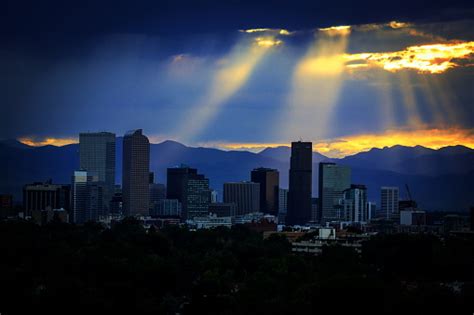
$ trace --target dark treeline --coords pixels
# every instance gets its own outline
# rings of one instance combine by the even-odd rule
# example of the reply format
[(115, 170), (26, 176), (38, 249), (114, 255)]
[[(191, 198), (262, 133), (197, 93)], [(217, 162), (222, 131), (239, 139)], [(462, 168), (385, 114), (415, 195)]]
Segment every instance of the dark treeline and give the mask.
[(335, 313), (357, 313), (399, 314), (415, 312), (422, 314), (436, 314), (442, 311), (448, 314), (472, 314), (474, 291), (473, 281), (474, 241), (452, 238), (443, 241), (429, 235), (402, 235), (380, 236), (364, 243), (361, 256), (350, 249), (336, 246), (326, 247), (321, 255), (317, 257), (291, 254), (291, 244), (283, 237), (275, 235), (264, 241), (261, 235), (241, 227), (193, 231), (176, 227), (146, 232), (138, 222), (128, 218), (108, 231), (93, 223), (82, 226), (54, 223), (41, 227), (28, 222), (14, 221), (0, 223), (1, 256), (0, 261), (0, 314), (29, 314), (74, 313), (185, 314), (295, 314), (321, 313), (328, 309)]

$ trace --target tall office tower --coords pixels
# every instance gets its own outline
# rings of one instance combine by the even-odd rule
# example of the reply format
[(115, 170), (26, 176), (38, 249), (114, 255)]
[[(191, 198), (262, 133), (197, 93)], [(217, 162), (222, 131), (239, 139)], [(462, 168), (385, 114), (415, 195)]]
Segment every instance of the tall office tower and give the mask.
[(256, 212), (260, 212), (260, 184), (251, 182), (231, 182), (229, 183), (224, 183), (224, 196), (223, 194), (224, 203), (235, 203), (237, 207), (236, 215), (241, 215)]
[(97, 221), (99, 214), (102, 210), (101, 208), (103, 203), (103, 184), (99, 180), (98, 175), (85, 171), (75, 171), (72, 178), (72, 212), (71, 221), (77, 224), (82, 224), (88, 221)]
[(288, 193), (288, 189), (279, 188), (279, 192), (278, 197), (279, 195), (278, 210), (278, 222), (284, 224), (285, 224), (286, 220), (287, 211)]
[(23, 188), (23, 204), (26, 215), (30, 217), (34, 210), (45, 210), (49, 207), (52, 209), (58, 209), (62, 208), (69, 212), (71, 208), (70, 192), (72, 188), (68, 185), (52, 184), (51, 180), (44, 183), (36, 183), (25, 185)]
[(125, 216), (149, 215), (149, 175), (150, 153), (150, 146), (148, 138), (142, 134), (142, 129), (138, 129), (127, 132), (123, 139), (123, 162), (122, 183), (123, 205), (123, 212)]
[(292, 142), (289, 176), (288, 209), (286, 222), (290, 225), (301, 225), (306, 223), (311, 220), (311, 207), (312, 179), (312, 142)]
[(356, 185), (352, 184), (350, 188), (345, 190), (343, 194), (343, 198), (344, 214), (343, 220), (358, 223), (367, 222), (369, 217), (367, 205), (367, 190), (365, 185)]
[(318, 181), (319, 185), (318, 190), (319, 191), (320, 215), (319, 222), (324, 223), (330, 221), (336, 221), (344, 218), (341, 218), (342, 210), (340, 206), (340, 201), (343, 197), (343, 192), (351, 187), (351, 169), (346, 166), (337, 165), (334, 163), (327, 163), (321, 162), (319, 165), (319, 177)]
[(103, 209), (106, 213), (109, 208), (109, 204), (114, 194), (115, 176), (115, 164), (116, 158), (115, 154), (116, 138), (114, 133), (106, 132), (98, 132), (96, 133), (80, 133), (79, 138), (80, 169), (86, 171), (94, 173), (98, 176), (98, 181), (103, 182)]
[(218, 191), (216, 190), (211, 190), (210, 195), (210, 203), (217, 203), (218, 201)]
[(208, 214), (208, 209), (210, 198), (209, 180), (203, 174), (198, 174), (197, 169), (189, 167), (185, 165), (180, 165), (179, 167), (169, 168), (167, 170), (167, 199), (177, 199), (182, 205), (182, 215), (183, 219), (191, 219), (197, 216), (204, 216)]
[(367, 220), (369, 221), (375, 219), (376, 217), (376, 203), (374, 202), (369, 202), (371, 201), (367, 202), (367, 206), (368, 216)]
[(399, 217), (399, 187), (381, 187), (381, 210), (387, 220), (393, 219), (397, 220)]
[(151, 183), (149, 184), (150, 198), (150, 210), (154, 208), (157, 203), (161, 200), (166, 199), (166, 188), (164, 184), (159, 184)]
[(279, 178), (279, 174), (278, 170), (274, 169), (266, 168), (257, 168), (251, 171), (251, 182), (260, 183), (260, 211), (264, 213), (269, 213), (277, 216), (278, 208), (278, 200)]
[(189, 177), (187, 183), (187, 189), (186, 212), (187, 218), (192, 218), (196, 217), (207, 216), (209, 212), (210, 194), (209, 184), (209, 180), (202, 175), (198, 175)]
[(320, 216), (319, 215), (319, 198), (312, 198), (312, 204), (311, 221), (313, 222), (317, 222), (317, 220)]

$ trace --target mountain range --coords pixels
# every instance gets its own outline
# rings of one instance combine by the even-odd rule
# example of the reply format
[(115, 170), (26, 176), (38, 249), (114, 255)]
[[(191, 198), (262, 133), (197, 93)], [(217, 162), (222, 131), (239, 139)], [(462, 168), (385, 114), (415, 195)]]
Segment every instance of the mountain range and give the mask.
[[(436, 150), (418, 146), (414, 147), (395, 146), (375, 149), (339, 159), (329, 158), (317, 152), (313, 152), (313, 195), (317, 196), (318, 163), (322, 161), (334, 162), (352, 167), (352, 183), (365, 184), (368, 188), (368, 198), (380, 204), (380, 186), (400, 186), (401, 199), (408, 198), (405, 188), (408, 184), (413, 197), (421, 207), (428, 210), (465, 211), (474, 204), (474, 150), (463, 146), (452, 146)], [(280, 187), (288, 187), (288, 173), (291, 148), (285, 147), (267, 148), (258, 153), (243, 151), (227, 151), (211, 148), (189, 147), (177, 142), (168, 140), (158, 144), (151, 144), (151, 171), (155, 172), (155, 181), (166, 183), (166, 168), (182, 164), (197, 168), (210, 179), (211, 186), (221, 194), (223, 182), (249, 180), (251, 169), (261, 166), (280, 170)], [(21, 201), (21, 192), (23, 184), (51, 179), (57, 183), (70, 183), (73, 170), (79, 168), (79, 145), (75, 144), (58, 147), (52, 146), (32, 147), (14, 140), (5, 140), (0, 142), (0, 193), (12, 193), (17, 201)], [(116, 182), (121, 183), (122, 155), (122, 138), (118, 137), (116, 149)]]

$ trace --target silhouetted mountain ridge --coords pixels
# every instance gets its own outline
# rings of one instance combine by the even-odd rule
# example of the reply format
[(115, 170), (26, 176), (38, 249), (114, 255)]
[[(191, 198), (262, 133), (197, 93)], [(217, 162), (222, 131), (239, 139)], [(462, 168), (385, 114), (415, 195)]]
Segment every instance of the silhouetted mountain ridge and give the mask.
[[(407, 182), (421, 206), (435, 210), (464, 210), (474, 203), (473, 183), (474, 161), (474, 150), (461, 146), (455, 146), (434, 150), (419, 146), (415, 147), (394, 146), (389, 148), (373, 149), (340, 159), (331, 159), (317, 152), (313, 153), (313, 195), (317, 197), (317, 164), (321, 161), (331, 161), (350, 166), (353, 170), (353, 183), (366, 184), (369, 190), (369, 199), (378, 201), (380, 185), (397, 185), (402, 189)], [(278, 169), (280, 173), (281, 187), (287, 187), (290, 151), (290, 147), (267, 148), (258, 153), (243, 151), (226, 151), (213, 148), (189, 147), (175, 141), (168, 140), (151, 146), (151, 170), (155, 172), (156, 182), (166, 182), (166, 168), (184, 164), (198, 168), (199, 172), (210, 178), (211, 186), (221, 193), (223, 183), (229, 181), (250, 180), (250, 170), (257, 167), (269, 167)], [(0, 141), (0, 193), (14, 193), (16, 200), (21, 200), (21, 189), (24, 184), (51, 178), (56, 183), (69, 183), (73, 171), (79, 167), (78, 144), (57, 147), (53, 146), (31, 147), (16, 141)], [(116, 155), (117, 183), (121, 183), (122, 153), (122, 137), (117, 137)]]

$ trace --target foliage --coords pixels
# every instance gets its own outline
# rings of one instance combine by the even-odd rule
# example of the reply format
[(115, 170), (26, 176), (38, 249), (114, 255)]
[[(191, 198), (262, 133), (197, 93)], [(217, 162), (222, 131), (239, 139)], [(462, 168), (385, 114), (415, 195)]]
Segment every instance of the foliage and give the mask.
[[(319, 257), (292, 254), (291, 245), (284, 236), (274, 235), (263, 241), (262, 235), (239, 226), (229, 229), (221, 229), (190, 231), (185, 228), (173, 226), (161, 230), (151, 229), (147, 231), (135, 220), (127, 219), (106, 230), (97, 224), (90, 223), (78, 226), (56, 222), (40, 227), (29, 222), (15, 221), (0, 222), (0, 246), (2, 255), (0, 261), (0, 310), (2, 314), (23, 314), (32, 309), (37, 313), (81, 313), (100, 312), (104, 313), (157, 314), (283, 314), (316, 313), (328, 308), (341, 313), (363, 308), (364, 312), (398, 314), (406, 310), (437, 313), (444, 308), (472, 311), (474, 241), (453, 238), (442, 241), (435, 237), (422, 235), (397, 235), (377, 237), (364, 243), (362, 256), (347, 248), (336, 246), (326, 247)], [(461, 283), (459, 291), (455, 283)]]

